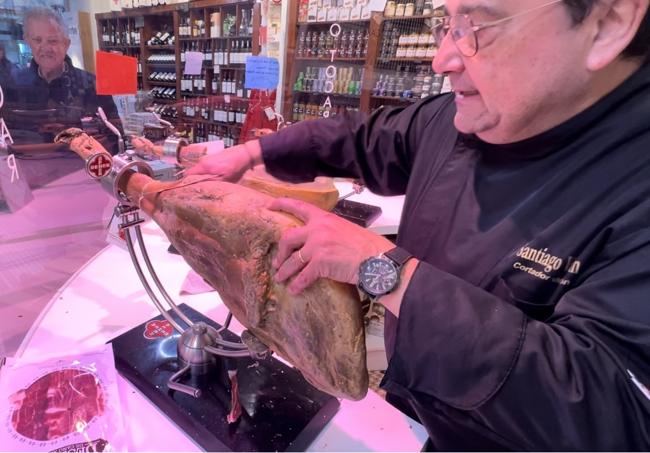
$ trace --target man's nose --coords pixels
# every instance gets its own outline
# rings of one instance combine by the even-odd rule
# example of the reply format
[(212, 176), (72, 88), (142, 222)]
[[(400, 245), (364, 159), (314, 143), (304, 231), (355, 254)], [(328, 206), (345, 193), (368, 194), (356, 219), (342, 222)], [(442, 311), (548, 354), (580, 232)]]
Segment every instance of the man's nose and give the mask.
[(450, 73), (458, 73), (464, 71), (464, 63), (463, 58), (453, 40), (450, 33), (447, 33), (442, 39), (437, 52), (432, 62), (432, 67), (435, 73), (441, 74)]

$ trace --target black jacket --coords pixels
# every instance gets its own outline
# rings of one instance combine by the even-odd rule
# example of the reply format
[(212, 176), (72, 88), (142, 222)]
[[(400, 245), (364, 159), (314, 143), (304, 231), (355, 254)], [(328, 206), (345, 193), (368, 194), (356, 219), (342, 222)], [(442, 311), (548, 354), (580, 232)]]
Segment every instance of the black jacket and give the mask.
[(17, 69), (17, 66), (5, 57), (0, 60), (0, 85), (5, 92), (11, 85), (13, 80), (12, 75)]
[(397, 406), (418, 417), (430, 434), (429, 448), (444, 450), (607, 450), (650, 449), (650, 360), (650, 66), (646, 66), (598, 103), (558, 127), (522, 142), (497, 146), (458, 133), (453, 126), (453, 95), (435, 96), (405, 108), (379, 110), (366, 119), (350, 117), (299, 123), (261, 141), (265, 165), (273, 175), (295, 181), (326, 175), (360, 177), (375, 192), (386, 195), (407, 194), (397, 242), (421, 260), (405, 294), (398, 320), (388, 313), (385, 333), (390, 363), (383, 384)]

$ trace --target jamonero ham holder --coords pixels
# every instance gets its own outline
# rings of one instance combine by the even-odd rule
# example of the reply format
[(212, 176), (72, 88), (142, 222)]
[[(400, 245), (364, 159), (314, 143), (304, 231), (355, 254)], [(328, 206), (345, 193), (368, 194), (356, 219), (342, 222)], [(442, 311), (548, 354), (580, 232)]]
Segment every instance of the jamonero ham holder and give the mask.
[[(339, 408), (338, 398), (358, 400), (366, 395), (368, 383), (363, 315), (358, 293), (353, 286), (322, 278), (298, 295), (290, 295), (285, 285), (274, 281), (271, 263), (282, 231), (300, 225), (296, 217), (266, 209), (274, 196), (296, 197), (331, 211), (339, 196), (331, 181), (289, 185), (260, 174), (259, 170), (248, 172), (237, 185), (209, 176), (192, 176), (169, 182), (154, 181), (150, 165), (127, 150), (112, 157), (99, 142), (80, 129), (67, 129), (55, 137), (85, 160), (87, 173), (94, 178), (117, 200), (115, 213), (138, 277), (161, 315), (112, 340), (117, 369), (205, 450), (293, 451), (306, 449)], [(165, 290), (148, 255), (140, 226), (143, 222), (141, 211), (154, 220), (192, 269), (217, 290), (229, 313), (221, 325), (183, 304), (177, 305)], [(239, 337), (227, 329), (233, 315), (246, 328)], [(291, 368), (275, 358), (274, 354), (292, 364)]]

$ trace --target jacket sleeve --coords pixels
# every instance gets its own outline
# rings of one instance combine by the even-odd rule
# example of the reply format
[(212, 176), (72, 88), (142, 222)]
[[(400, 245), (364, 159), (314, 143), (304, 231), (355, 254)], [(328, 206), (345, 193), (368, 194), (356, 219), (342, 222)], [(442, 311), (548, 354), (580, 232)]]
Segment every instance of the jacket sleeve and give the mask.
[(427, 135), (425, 129), (440, 116), (449, 115), (449, 109), (453, 104), (453, 97), (446, 95), (425, 99), (405, 108), (380, 108), (369, 116), (358, 113), (341, 115), (334, 118), (299, 122), (274, 134), (260, 138), (264, 163), (268, 171), (276, 177), (293, 182), (311, 181), (317, 176), (327, 176), (360, 178), (373, 192), (385, 195), (404, 194), (415, 155), (421, 140)]
[(415, 401), (422, 407), (433, 407), (440, 401), (458, 411), (473, 425), (477, 424), (509, 441), (514, 448), (541, 450), (625, 450), (650, 448), (650, 394), (645, 386), (650, 384), (650, 232), (646, 228), (625, 238), (610, 242), (584, 275), (581, 284), (563, 294), (551, 318), (543, 322), (528, 318), (512, 304), (426, 263), (420, 263), (408, 287), (400, 310), (394, 350), (385, 379), (387, 389)]

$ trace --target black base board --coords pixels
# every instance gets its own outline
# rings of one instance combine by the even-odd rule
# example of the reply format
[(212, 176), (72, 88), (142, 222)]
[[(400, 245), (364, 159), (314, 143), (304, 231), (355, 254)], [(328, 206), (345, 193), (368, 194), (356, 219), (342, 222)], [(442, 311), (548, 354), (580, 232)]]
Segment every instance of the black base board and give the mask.
[[(218, 369), (208, 375), (196, 377), (181, 382), (201, 388), (203, 394), (199, 399), (180, 392), (167, 390), (167, 381), (179, 368), (176, 358), (177, 341), (180, 337), (179, 333), (151, 339), (144, 336), (145, 331), (155, 321), (164, 322), (164, 318), (159, 316), (112, 340), (116, 366), (119, 372), (130, 381), (153, 403), (202, 448), (208, 451), (304, 451), (335, 414), (340, 404), (337, 399), (316, 389), (307, 382), (296, 369), (287, 366), (274, 358), (257, 361), (250, 358), (236, 359), (219, 359)], [(225, 420), (230, 408), (230, 387), (227, 368), (238, 370), (239, 396), (243, 414), (237, 422), (230, 424)], [(179, 308), (194, 322), (202, 321), (216, 328), (221, 326), (182, 303)], [(238, 336), (226, 330), (224, 339), (237, 342)]]

